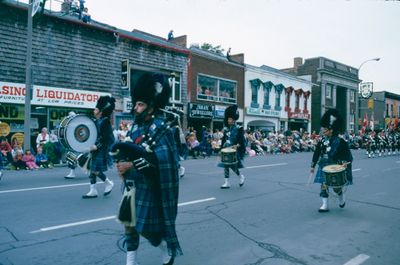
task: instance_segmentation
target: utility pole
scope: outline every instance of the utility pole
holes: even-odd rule
[[[33,22],[32,14],[33,0],[29,0],[28,12],[27,35],[27,47],[26,70],[26,77],[25,94],[24,129],[24,150],[31,150],[31,128],[30,130],[31,122],[31,115],[32,81],[32,71],[31,67],[32,59],[32,26]]]

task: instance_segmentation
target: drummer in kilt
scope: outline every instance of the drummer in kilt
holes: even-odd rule
[[[323,135],[318,142],[312,158],[311,169],[311,174],[315,172],[315,167],[318,163],[318,169],[313,183],[321,183],[320,197],[322,198],[322,205],[319,209],[319,212],[329,212],[328,204],[329,188],[326,184],[326,180],[322,170],[326,165],[341,164],[346,168],[345,172],[347,180],[346,186],[352,184],[352,170],[351,163],[353,158],[347,143],[343,138],[339,136],[343,129],[343,120],[337,109],[330,109],[325,112],[320,121],[321,131]],[[345,196],[342,187],[334,187],[333,190],[339,197],[339,208],[345,208]]]
[[[238,162],[232,165],[224,165],[221,163],[220,165],[224,167],[224,182],[220,189],[230,189],[229,176],[229,169],[233,170],[239,178],[239,185],[241,188],[244,184],[245,180],[244,174],[240,174],[239,168],[243,168],[243,160],[246,148],[245,143],[244,131],[243,127],[236,124],[236,122],[239,118],[238,105],[232,105],[227,107],[224,114],[224,123],[225,125],[222,138],[221,143],[222,148],[232,147],[238,152],[236,153]]]
[[[104,173],[112,164],[112,160],[109,154],[110,148],[114,141],[114,137],[110,117],[115,107],[115,99],[109,96],[101,96],[98,100],[94,111],[94,115],[96,119],[96,124],[98,135],[95,144],[89,148],[92,158],[89,177],[90,181],[90,191],[81,197],[85,199],[94,198],[98,197],[96,186],[96,180],[98,176],[105,184],[104,197],[111,193],[114,184]]]

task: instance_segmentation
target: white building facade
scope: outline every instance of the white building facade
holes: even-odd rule
[[[245,74],[245,83],[244,87],[245,91],[244,128],[257,129],[272,131],[298,130],[311,131],[311,76],[297,77],[284,72],[264,65],[260,67],[250,65],[246,65]]]

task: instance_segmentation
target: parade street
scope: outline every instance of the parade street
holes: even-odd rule
[[[400,155],[368,159],[364,150],[352,151],[355,159],[353,166],[354,184],[346,190],[347,203],[344,209],[338,207],[337,197],[330,193],[328,214],[317,211],[321,204],[318,184],[307,185],[312,153],[299,153],[284,155],[269,155],[246,158],[243,173],[247,178],[243,187],[238,187],[238,178],[231,172],[231,188],[223,190],[219,188],[223,181],[223,169],[218,167],[219,157],[182,161],[187,173],[181,180],[177,224],[177,232],[184,254],[176,259],[175,264],[184,265],[246,265],[353,265],[400,264],[400,198],[398,191],[400,184]],[[115,169],[106,173],[116,184],[110,196],[85,200],[80,197],[89,190],[89,180],[80,170],[77,179],[67,180],[62,177],[69,172],[65,166],[52,169],[42,169],[34,171],[5,171],[0,184],[0,265],[55,265],[124,264],[126,258],[123,249],[123,227],[114,219],[121,196],[120,181]],[[141,265],[161,264],[159,250],[150,246],[146,240],[141,240],[138,256]],[[98,190],[102,193],[105,184],[98,183]]]

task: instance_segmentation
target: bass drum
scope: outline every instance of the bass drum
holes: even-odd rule
[[[66,148],[78,152],[84,152],[88,150],[90,146],[94,145],[96,141],[97,137],[97,128],[95,122],[91,118],[84,114],[76,114],[78,115],[67,116],[62,120],[58,129],[58,136],[60,143]]]

